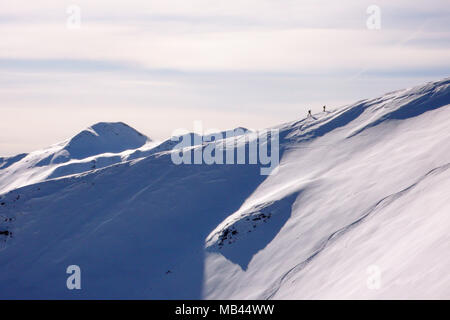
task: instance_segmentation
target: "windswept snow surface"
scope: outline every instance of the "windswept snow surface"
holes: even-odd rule
[[[450,298],[450,107],[450,78],[391,93],[276,127],[280,130],[280,165],[275,175],[262,176],[258,165],[172,164],[173,143],[148,146],[148,139],[131,134],[137,139],[110,141],[112,135],[106,134],[105,141],[87,129],[86,143],[68,143],[43,151],[0,160],[0,183],[6,191],[0,196],[0,298],[66,298],[71,299],[114,298],[189,299],[323,299]],[[29,171],[21,169],[33,156],[43,162],[57,165],[99,157],[109,159],[111,164],[95,170],[83,168],[55,174],[59,167],[50,167],[55,179],[40,170],[37,162],[31,162]],[[70,264],[81,267],[81,290],[68,290],[66,269]],[[236,147],[246,143],[246,135],[237,137]]]
[[[100,122],[86,129],[69,139],[46,149],[7,158],[0,158],[0,194],[19,187],[49,179],[87,171],[108,166],[112,164],[124,161],[131,150],[147,150],[158,144],[124,123],[112,123]]]
[[[198,141],[211,140],[207,134],[204,138],[200,134],[190,133],[180,136],[172,137],[162,142],[154,141],[123,123],[110,123],[100,122],[82,131],[70,139],[45,149],[29,153],[6,158],[0,158],[0,194],[27,185],[47,180],[95,170],[119,163],[149,156],[153,154],[172,150],[184,139],[189,138],[193,146]],[[236,128],[236,129],[218,133],[224,136],[231,136],[249,132],[246,128]]]

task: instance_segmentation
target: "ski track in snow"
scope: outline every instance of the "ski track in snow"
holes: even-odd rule
[[[383,204],[388,205],[419,184],[429,176],[436,173],[442,172],[450,168],[450,163],[438,167],[431,170],[411,185],[400,191],[389,195],[380,200],[364,213],[358,219],[334,232],[326,238],[315,252],[305,260],[296,265],[283,274],[275,286],[275,289],[271,290],[267,297],[263,300],[270,300],[275,296],[282,286],[285,281],[295,272],[299,272],[323,251],[333,242],[366,220]]]

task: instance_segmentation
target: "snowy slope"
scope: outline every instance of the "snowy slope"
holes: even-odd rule
[[[106,167],[115,164],[148,156],[157,153],[172,150],[182,138],[190,137],[193,142],[198,141],[194,138],[202,139],[203,137],[195,133],[191,133],[178,137],[170,138],[162,142],[154,141],[135,130],[122,122],[114,123],[100,122],[82,131],[73,137],[43,150],[39,150],[28,154],[20,154],[12,157],[4,158],[0,157],[0,194],[17,188],[51,179],[87,172]],[[231,135],[240,133],[237,129],[247,132],[246,128],[238,128],[219,133]],[[206,134],[205,139],[209,138]]]
[[[15,189],[0,196],[0,240],[0,298],[237,298],[242,299],[377,298],[450,298],[450,237],[448,233],[450,225],[450,78],[421,86],[394,92],[280,126],[280,165],[276,175],[260,176],[259,165],[174,165],[171,160],[172,145],[157,152],[126,151],[136,157],[124,157],[111,166],[53,180],[46,180]],[[82,269],[82,290],[67,290],[65,269],[74,263]],[[94,148],[94,152],[88,152],[81,145],[69,151],[73,158],[119,151]],[[28,156],[19,156],[15,159],[1,159],[0,176],[22,161]],[[373,270],[379,271],[379,285],[375,288],[369,284]],[[244,136],[239,136],[236,145],[247,143]]]
[[[118,162],[122,162],[124,157],[131,152],[127,150],[143,149],[147,150],[156,144],[150,139],[124,123],[110,123],[100,122],[82,131],[68,140],[42,150],[7,158],[0,158],[0,192],[5,192],[25,185],[42,181],[49,178],[54,178],[87,171],[107,166]]]

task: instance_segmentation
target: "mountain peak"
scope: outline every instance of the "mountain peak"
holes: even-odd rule
[[[98,154],[107,152],[116,153],[131,149],[135,149],[140,147],[150,140],[149,138],[123,122],[99,122],[82,131],[70,139],[64,147],[64,150],[69,153],[70,157],[75,159],[79,159]]]

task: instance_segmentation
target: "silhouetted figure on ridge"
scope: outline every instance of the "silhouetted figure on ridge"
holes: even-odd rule
[[[323,108],[323,112],[326,112],[326,105],[324,105]]]
[[[306,117],[312,117],[312,115],[311,110],[308,110],[308,116]]]

